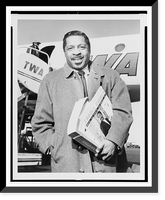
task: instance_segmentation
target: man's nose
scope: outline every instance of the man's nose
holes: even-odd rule
[[[80,51],[79,48],[75,48],[73,52],[74,55],[78,55],[82,53]]]

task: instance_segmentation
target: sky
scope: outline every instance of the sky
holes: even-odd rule
[[[62,41],[64,34],[72,30],[80,30],[84,32],[88,35],[89,38],[93,38],[104,37],[121,35],[134,34],[138,34],[140,30],[140,20],[50,20],[44,19],[46,20],[40,19],[19,19],[18,22],[18,31],[17,33],[18,45],[30,44],[34,41],[38,41],[42,43],[47,42],[51,42]]]

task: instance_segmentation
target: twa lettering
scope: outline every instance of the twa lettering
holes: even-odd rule
[[[29,71],[30,71],[41,76],[43,76],[43,69],[27,61],[25,61],[25,64],[24,69],[29,69]]]
[[[136,76],[137,74],[137,67],[139,55],[139,52],[135,52],[133,53],[127,53],[119,62],[116,66],[115,69],[119,74],[127,74],[129,76]],[[123,53],[116,53],[118,54],[113,54],[107,61],[108,54],[101,55],[97,55],[94,59],[93,62],[94,64],[106,67],[112,68],[113,66],[122,54]]]

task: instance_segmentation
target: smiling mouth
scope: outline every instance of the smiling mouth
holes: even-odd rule
[[[75,64],[79,64],[82,63],[83,59],[83,57],[76,57],[72,58],[72,59]]]
[[[73,57],[72,60],[82,60],[84,58],[82,57]]]

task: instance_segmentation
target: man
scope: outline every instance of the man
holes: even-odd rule
[[[132,122],[131,105],[129,96],[126,85],[121,79],[119,75],[116,71],[99,66],[91,65],[90,56],[91,49],[89,40],[85,33],[78,31],[71,31],[66,34],[63,39],[63,48],[66,59],[66,64],[61,68],[46,75],[43,80],[40,86],[34,115],[32,119],[32,124],[33,134],[36,142],[39,146],[39,149],[44,153],[50,150],[51,154],[51,166],[52,172],[85,172],[117,172],[117,167],[118,152],[125,153],[122,149],[125,142],[128,136],[129,129]],[[86,149],[79,147],[82,147],[67,135],[67,127],[72,110],[76,101],[84,97],[84,92],[81,78],[77,72],[84,70],[87,82],[88,97],[90,101],[101,84],[111,100],[113,107],[113,112],[114,112],[111,123],[111,127],[104,141],[102,150],[98,155],[94,155]]]
[[[97,114],[98,119],[99,117],[100,123],[100,127],[105,136],[107,135],[110,128],[111,127],[111,123],[107,117],[104,118],[104,117],[101,111],[98,111]]]
[[[27,54],[28,52],[29,54],[31,49],[31,54],[35,55],[35,56],[39,57],[39,52],[34,49],[40,50],[39,49],[39,45],[42,43],[38,42],[33,42],[31,46],[29,46],[33,48],[32,49],[28,48],[27,50]]]

